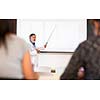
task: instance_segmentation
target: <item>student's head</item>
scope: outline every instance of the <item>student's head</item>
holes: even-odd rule
[[[34,34],[30,34],[29,38],[30,40],[30,42],[34,43],[36,40],[36,34],[32,33]]]
[[[6,37],[8,34],[9,32],[10,34],[10,28],[9,30],[10,27],[9,26],[8,19],[0,19],[0,46],[5,45],[3,46],[7,47],[6,44]]]
[[[96,35],[100,35],[100,19],[93,19],[94,31]]]

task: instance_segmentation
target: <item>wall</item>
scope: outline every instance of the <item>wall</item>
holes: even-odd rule
[[[72,53],[40,53],[39,58],[39,66],[44,66],[51,67],[52,68],[59,67],[62,68],[60,67],[65,68],[66,67],[72,55]]]

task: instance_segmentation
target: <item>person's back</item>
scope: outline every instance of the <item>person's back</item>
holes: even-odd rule
[[[85,49],[83,52],[85,51],[86,53],[84,55],[85,58],[82,59],[84,59],[84,63],[85,67],[84,65],[85,71],[85,75],[84,79],[100,79],[100,36],[96,36],[98,37],[93,37],[93,39],[86,41],[86,43],[82,44],[84,48],[84,45],[88,44],[87,45],[87,47],[86,45],[84,49]]]
[[[94,37],[89,40],[87,40],[79,45],[79,46],[76,50],[74,55],[72,56],[71,60],[66,68],[64,72],[61,76],[60,79],[77,79],[78,75],[77,77],[77,73],[79,69],[79,68],[84,67],[85,74],[84,79],[100,79],[100,36],[95,36],[97,37]]]
[[[7,45],[7,49],[5,50],[4,46],[1,46],[0,49],[0,78],[9,78],[22,79],[23,77],[21,64],[23,56],[24,56],[24,54],[28,49],[28,47],[26,43],[21,39],[14,35],[11,34],[7,36],[6,39]]]
[[[7,19],[0,19],[0,79],[38,79],[38,74],[33,71],[32,68],[31,60],[29,52],[29,47],[28,47],[26,42],[23,40],[19,38],[15,35],[13,35],[12,31],[11,31],[9,26],[11,25],[9,24]]]
[[[70,61],[63,74],[61,75],[60,79],[100,79],[100,19],[93,19],[91,22],[92,27],[93,25],[93,30],[94,36],[92,36],[87,40],[79,45],[75,51]],[[80,69],[82,68],[83,70],[81,71]]]

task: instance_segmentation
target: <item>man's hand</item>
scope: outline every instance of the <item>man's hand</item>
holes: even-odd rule
[[[37,53],[40,53],[40,50],[38,49],[36,49]]]
[[[47,44],[45,44],[44,47],[45,49],[47,46]]]

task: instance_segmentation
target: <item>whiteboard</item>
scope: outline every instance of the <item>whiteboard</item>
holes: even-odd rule
[[[74,19],[58,20],[40,20],[24,19],[18,19],[17,22],[17,35],[22,38],[27,42],[29,43],[30,42],[29,40],[29,36],[31,33],[35,33],[37,37],[36,44],[39,47],[43,46],[48,40],[48,42],[48,44],[46,49],[42,51],[55,52],[74,52],[74,51],[77,47],[79,44],[80,43],[87,39],[86,24],[86,20],[84,19]],[[48,39],[49,37],[50,37],[49,42]],[[50,34],[52,34],[51,37],[50,36]]]

